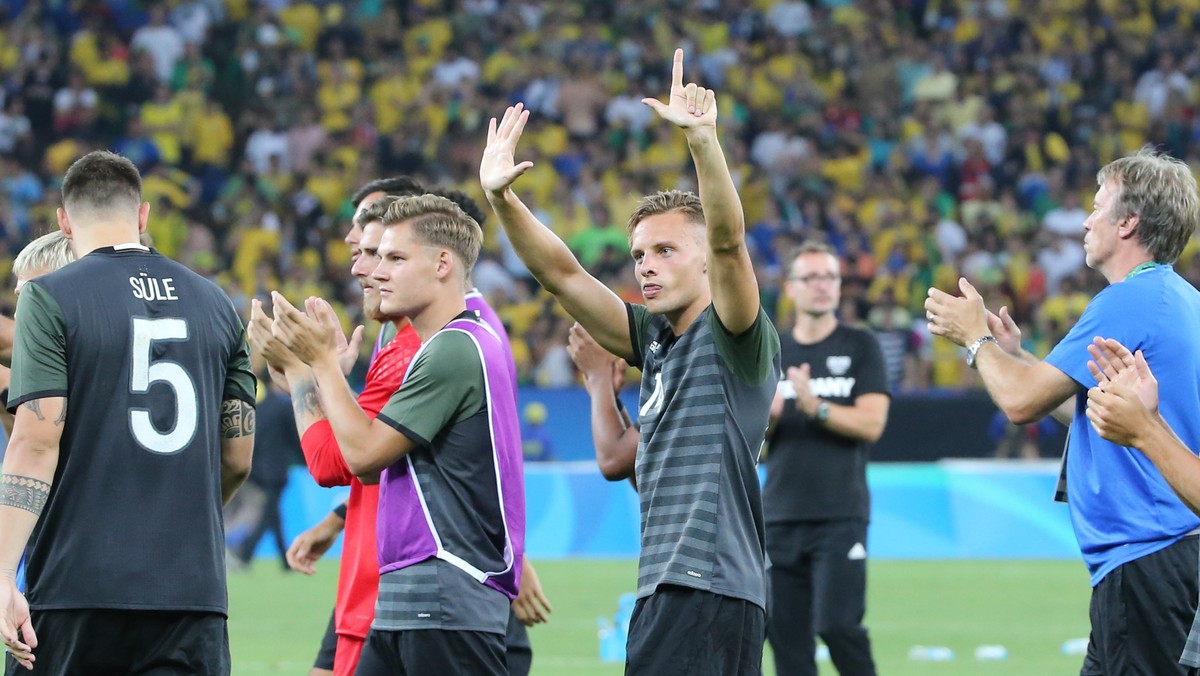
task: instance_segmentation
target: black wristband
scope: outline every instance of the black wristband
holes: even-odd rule
[[[331,511],[344,521],[346,519],[348,502],[343,502]]]

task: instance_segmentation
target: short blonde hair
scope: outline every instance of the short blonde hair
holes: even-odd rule
[[[25,279],[57,270],[76,260],[71,243],[60,230],[55,230],[33,240],[20,251],[13,262],[13,275]]]
[[[389,205],[381,220],[385,227],[407,222],[413,226],[417,238],[427,244],[448,249],[454,252],[464,264],[464,276],[469,276],[481,250],[483,237],[481,226],[450,199],[431,194],[398,198]]]
[[[1172,264],[1178,259],[1194,232],[1200,216],[1200,195],[1195,177],[1185,163],[1147,147],[1136,153],[1114,160],[1100,169],[1097,175],[1097,184],[1102,185],[1111,179],[1118,189],[1111,207],[1112,216],[1117,219],[1132,215],[1138,216],[1139,220],[1136,232],[1138,240],[1157,262]]]
[[[637,226],[645,218],[657,215],[676,211],[682,214],[690,221],[703,226],[705,221],[701,200],[696,194],[688,191],[671,190],[662,191],[643,197],[627,221],[627,237],[630,241]]]

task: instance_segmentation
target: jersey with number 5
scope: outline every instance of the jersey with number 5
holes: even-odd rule
[[[30,606],[42,609],[97,608],[227,612],[220,474],[222,401],[236,399],[255,404],[255,385],[241,321],[221,288],[183,266],[145,247],[102,248],[59,270],[25,284],[18,304],[9,405],[12,409],[47,396],[68,398],[57,468],[49,499],[26,550]]]

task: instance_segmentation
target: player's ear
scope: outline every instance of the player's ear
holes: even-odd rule
[[[60,229],[68,240],[72,239],[73,229],[66,211],[63,207],[59,207],[56,212],[58,224]]]
[[[150,206],[149,202],[144,202],[139,206],[138,213],[138,230],[139,234],[146,232],[148,224],[148,219],[150,211]]]
[[[439,280],[447,277],[453,270],[455,266],[454,255],[449,249],[440,249],[438,253],[438,257],[436,269],[436,274]]]

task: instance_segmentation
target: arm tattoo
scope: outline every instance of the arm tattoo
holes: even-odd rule
[[[51,484],[32,477],[6,474],[0,477],[0,505],[15,507],[25,510],[39,516],[48,499]]]
[[[230,439],[251,436],[255,433],[255,410],[253,406],[237,399],[223,401],[220,423],[220,430],[222,439]]]
[[[64,424],[67,418],[67,407],[65,401],[63,407],[59,417],[53,422],[56,427]]]
[[[35,399],[26,402],[21,405],[34,413],[37,417],[37,421],[43,421],[46,419],[40,409],[40,400]]]
[[[327,417],[323,411],[317,386],[313,380],[304,380],[297,383],[292,393],[294,412],[298,420],[309,418],[316,418],[323,419]]]

